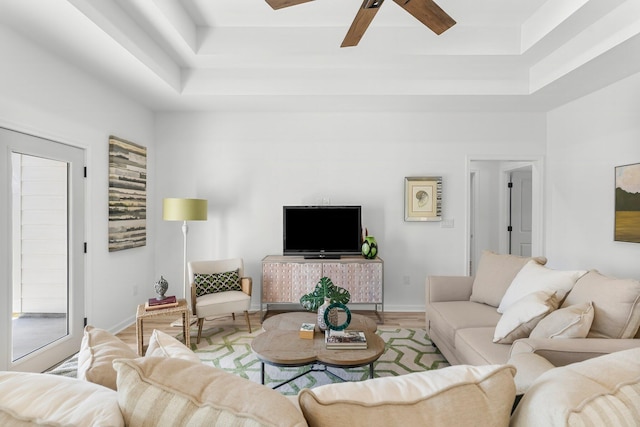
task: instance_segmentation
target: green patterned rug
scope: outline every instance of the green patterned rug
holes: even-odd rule
[[[203,331],[200,345],[195,344],[195,328],[192,329],[191,348],[199,357],[203,363],[246,378],[260,384],[260,363],[256,355],[252,352],[250,344],[252,339],[263,331],[259,327],[250,334],[244,327],[240,328],[232,326],[216,326]],[[374,365],[374,377],[395,376],[415,372],[437,369],[449,366],[445,359],[433,345],[423,329],[391,328],[380,328],[377,332],[385,342],[385,352]],[[341,381],[325,372],[311,372],[277,389],[283,394],[295,395],[302,389]],[[283,368],[266,365],[265,374],[266,385],[273,387],[307,370],[309,367]],[[347,369],[329,368],[331,372],[346,380],[356,381],[368,378],[368,367]],[[48,373],[76,377],[77,354]],[[181,333],[175,336],[182,339]]]
[[[385,342],[385,352],[374,365],[374,377],[395,376],[414,372],[437,369],[449,366],[445,359],[433,345],[423,329],[389,328],[380,328],[377,332]],[[252,352],[250,344],[253,338],[263,331],[260,329],[250,334],[245,329],[231,326],[219,326],[203,330],[201,343],[197,346],[193,337],[191,347],[204,363],[259,383],[261,365],[256,355]],[[340,380],[324,372],[311,372],[277,389],[283,394],[295,395],[303,388],[310,388]],[[272,387],[307,370],[309,367],[283,368],[266,365],[265,374],[265,384]],[[368,378],[368,367],[346,369],[329,368],[331,372],[347,380],[363,380]]]

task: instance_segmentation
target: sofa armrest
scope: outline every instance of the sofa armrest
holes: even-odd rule
[[[428,305],[433,302],[452,301],[469,301],[472,291],[473,277],[469,276],[428,276],[426,280],[426,304]]]
[[[512,356],[507,363],[507,364],[515,367],[517,371],[514,380],[516,384],[516,394],[520,395],[524,394],[540,375],[556,367],[543,357],[534,353],[519,353]]]
[[[596,357],[615,352],[633,348],[640,347],[640,339],[617,339],[595,338],[573,339],[541,339],[524,338],[515,341],[512,345],[510,353],[510,358],[520,353],[534,353],[543,357],[557,367],[579,362]]]

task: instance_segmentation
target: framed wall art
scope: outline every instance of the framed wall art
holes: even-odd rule
[[[146,209],[147,151],[145,147],[115,137],[109,136],[109,214],[108,219],[109,225],[108,229],[109,251],[117,251],[146,245]]]
[[[442,201],[442,176],[427,176],[425,177],[405,177],[405,221],[442,221],[441,205]]]
[[[626,165],[615,167],[615,223],[614,240],[617,241],[640,243],[640,163]]]

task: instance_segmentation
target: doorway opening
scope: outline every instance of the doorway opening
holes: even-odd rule
[[[543,234],[542,217],[543,209],[542,186],[542,158],[503,159],[481,158],[469,158],[467,162],[467,257],[466,264],[470,276],[474,274],[483,250],[488,250],[504,254],[510,253],[523,256],[542,255],[543,245]]]

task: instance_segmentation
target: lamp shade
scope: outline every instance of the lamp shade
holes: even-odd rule
[[[163,219],[170,221],[182,221],[207,220],[207,200],[203,199],[173,198],[165,198],[163,201]]]

